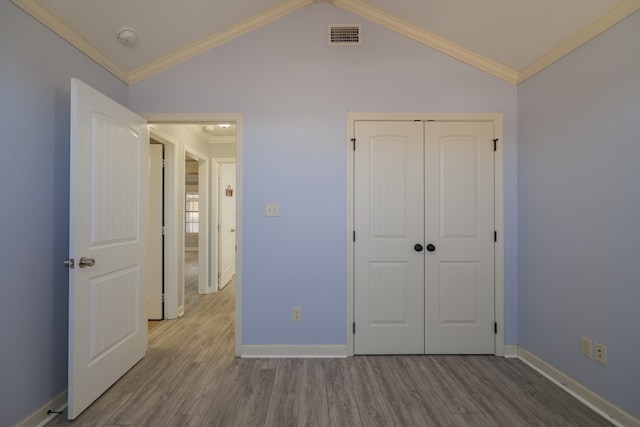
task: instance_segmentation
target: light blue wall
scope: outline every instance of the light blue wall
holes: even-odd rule
[[[640,47],[640,11],[519,86],[518,93],[518,166],[520,345],[635,416],[640,418],[640,308]],[[607,346],[609,366],[603,367],[579,354],[579,336],[586,336]]]
[[[68,222],[70,77],[78,77],[125,105],[129,99],[127,86],[9,2],[4,0],[0,4],[0,127],[2,134],[0,162],[0,193],[2,200],[0,215],[0,337],[0,426],[14,425],[67,387],[67,333],[68,275],[62,263],[68,254]]]
[[[516,90],[514,86],[422,45],[331,5],[317,4],[303,9],[131,87],[130,107],[140,113],[164,112],[243,113],[243,129],[243,344],[346,344],[346,191],[347,183],[346,120],[348,112],[504,112],[506,236],[505,255],[506,343],[517,344],[516,135]],[[363,45],[356,47],[328,47],[326,36],[328,24],[362,24]],[[281,217],[265,218],[264,211],[266,201],[280,203]],[[302,307],[303,321],[295,324],[290,321],[292,306]]]

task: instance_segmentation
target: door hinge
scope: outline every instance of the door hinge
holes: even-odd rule
[[[356,332],[356,324],[357,323],[353,322],[353,334],[357,333]]]
[[[356,240],[356,232],[354,229],[353,234],[353,242],[357,241]]]
[[[162,159],[161,163],[161,167],[164,168],[166,167],[166,160],[164,159]]]
[[[493,139],[494,147],[494,151],[497,151],[497,142],[500,140],[498,139]]]
[[[356,148],[356,138],[352,138],[351,141],[353,144],[353,149],[355,152]]]
[[[162,229],[161,231],[163,236],[166,234],[166,229],[164,225],[163,224]]]
[[[69,269],[74,269],[75,267],[75,261],[73,258],[69,258],[64,261],[64,266],[68,268]]]
[[[499,241],[497,239],[497,231],[494,231],[494,242],[495,242]]]
[[[163,294],[165,293],[161,294],[161,300],[163,304],[165,301],[165,294]]]
[[[498,333],[498,329],[497,322],[494,322],[494,334],[497,334]]]

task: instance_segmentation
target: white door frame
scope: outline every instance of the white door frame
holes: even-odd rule
[[[242,155],[242,114],[238,113],[223,114],[207,113],[147,113],[145,114],[139,114],[152,124],[185,124],[219,122],[235,122],[237,131],[236,140],[236,193],[237,197],[236,202],[237,209],[236,236],[237,247],[236,258],[236,270],[235,289],[236,293],[235,310],[235,356],[241,356],[242,330],[242,217],[242,166],[243,162]],[[178,207],[174,205],[171,216],[174,216]],[[179,226],[177,231],[183,231]],[[184,203],[182,198],[179,203]],[[159,138],[153,138],[161,142]],[[174,175],[173,183],[176,179]],[[180,252],[176,252],[176,257],[179,253]],[[184,164],[184,157],[182,161]]]
[[[489,121],[494,123],[495,136],[499,141],[495,154],[494,185],[494,222],[498,237],[495,246],[495,273],[494,277],[495,301],[495,321],[497,325],[497,332],[495,336],[495,356],[504,356],[504,249],[503,158],[503,120],[502,113],[487,113],[417,114],[371,113],[347,113],[347,169],[348,173],[347,192],[347,321],[346,329],[347,333],[347,356],[354,356],[353,322],[354,318],[354,251],[353,232],[355,223],[354,210],[355,199],[354,190],[354,151],[352,141],[354,137],[355,121],[430,121]]]
[[[223,164],[237,164],[236,158],[212,158],[212,172],[211,176],[212,200],[212,206],[214,200],[216,204],[215,208],[212,207],[212,220],[211,262],[212,266],[211,271],[211,281],[215,283],[215,292],[219,289],[218,271],[220,271],[219,266],[219,257],[220,237],[218,225],[219,225],[219,203],[221,194],[219,194],[219,180],[220,166]],[[238,174],[236,168],[236,182],[238,179]],[[239,215],[236,211],[236,222]],[[236,246],[237,244],[237,237],[236,239]]]

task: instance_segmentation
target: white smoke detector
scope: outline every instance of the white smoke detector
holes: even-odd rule
[[[118,30],[117,36],[121,43],[125,45],[133,45],[137,41],[137,37],[136,33],[134,29],[130,27],[123,27]]]

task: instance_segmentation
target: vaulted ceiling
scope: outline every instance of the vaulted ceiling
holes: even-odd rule
[[[621,20],[640,9],[640,0],[330,0],[11,0],[127,83],[133,84],[297,10],[315,3],[330,3],[436,49],[514,84],[523,81]],[[124,27],[132,27],[138,38],[134,45],[124,45],[117,39],[117,32]]]

